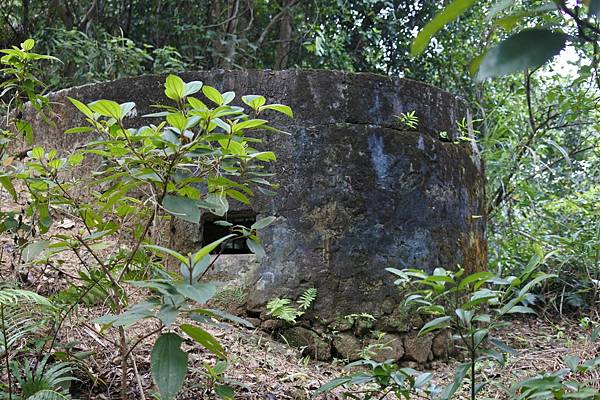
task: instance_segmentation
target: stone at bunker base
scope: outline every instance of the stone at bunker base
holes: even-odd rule
[[[469,272],[483,269],[486,262],[483,168],[476,147],[472,142],[460,140],[459,122],[469,120],[464,102],[441,90],[416,81],[366,74],[313,71],[215,71],[182,73],[184,81],[199,80],[222,91],[234,90],[238,98],[247,94],[262,94],[268,102],[287,104],[293,108],[296,117],[292,120],[274,113],[267,116],[273,126],[289,132],[289,136],[266,131],[264,147],[277,153],[277,161],[271,164],[280,188],[274,197],[256,196],[251,208],[238,204],[229,213],[227,218],[248,222],[271,214],[278,219],[262,234],[267,256],[257,261],[253,254],[224,254],[212,276],[224,283],[217,302],[268,327],[281,329],[295,345],[306,346],[313,356],[324,359],[333,356],[357,358],[353,351],[373,343],[372,331],[387,332],[392,344],[385,354],[393,358],[422,363],[444,354],[444,337],[417,338],[416,333],[424,320],[402,309],[403,296],[386,267],[433,269],[437,267],[453,268],[460,264]],[[139,116],[152,112],[150,105],[168,103],[163,93],[164,76],[144,76],[62,90],[50,95],[55,126],[49,126],[36,118],[34,122],[37,140],[48,148],[68,151],[90,140],[90,135],[65,135],[63,130],[83,124],[83,118],[67,100],[67,96],[86,102],[102,99],[137,103],[137,116],[129,120],[130,127],[148,124]],[[274,297],[286,297],[294,300],[309,287],[317,288],[318,294],[313,306],[296,327],[288,327],[266,315],[265,304]],[[177,224],[175,240],[183,250],[200,247],[214,231],[213,217],[204,216],[199,226]],[[412,111],[419,118],[418,127],[412,130],[400,123],[398,115]],[[359,316],[368,313],[376,320]]]

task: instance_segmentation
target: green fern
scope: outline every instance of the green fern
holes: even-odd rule
[[[55,309],[51,302],[46,298],[33,292],[25,290],[6,287],[0,287],[0,357],[2,357],[2,367],[8,370],[8,364],[11,363],[11,371],[5,371],[9,376],[9,387],[15,361],[10,362],[11,357],[11,353],[10,349],[19,342],[24,341],[27,336],[45,325],[49,316],[53,315]],[[20,381],[21,375],[13,376],[20,384],[23,393],[26,393]],[[0,396],[16,399],[18,397],[5,393],[0,393]],[[23,400],[30,396],[22,396]],[[52,369],[48,371],[57,372]]]
[[[277,318],[293,324],[296,322],[297,318],[304,314],[303,312],[290,305],[291,301],[290,299],[275,298],[271,300],[267,304],[268,315],[272,315]]]
[[[304,314],[306,310],[310,307],[316,298],[317,294],[317,289],[313,288],[309,288],[303,293],[297,301],[298,307],[291,305],[292,300],[285,298],[275,298],[269,301],[267,305],[268,315],[272,315],[277,318],[293,324],[296,323],[297,319]]]
[[[71,382],[77,380],[73,375],[73,370],[70,364],[63,362],[59,362],[47,367],[48,359],[48,355],[33,369],[25,362],[11,362],[11,372],[21,390],[20,399],[35,400],[42,400],[69,399],[67,392]]]
[[[312,304],[315,300],[317,296],[317,289],[315,288],[309,288],[302,294],[297,302],[299,304],[299,308],[306,311]]]

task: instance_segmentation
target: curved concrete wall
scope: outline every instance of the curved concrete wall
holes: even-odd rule
[[[452,268],[459,264],[472,271],[484,269],[486,261],[484,194],[484,174],[476,147],[471,143],[440,140],[440,132],[445,131],[451,139],[458,137],[457,123],[467,115],[465,104],[448,93],[416,81],[365,74],[311,71],[216,71],[183,73],[183,80],[200,80],[223,91],[233,90],[239,95],[262,94],[271,102],[289,104],[297,116],[292,120],[274,114],[273,125],[293,133],[289,136],[267,133],[265,147],[275,151],[278,157],[273,166],[280,189],[274,198],[257,198],[254,208],[259,215],[277,215],[278,221],[263,234],[268,256],[258,263],[246,257],[232,258],[221,264],[221,273],[237,280],[245,294],[245,309],[257,310],[274,296],[296,297],[308,287],[316,287],[319,293],[312,316],[322,325],[334,324],[336,316],[365,312],[378,316],[377,329],[402,331],[408,323],[398,316],[397,306],[402,300],[386,267],[432,269],[439,266]],[[37,140],[62,149],[71,149],[90,137],[63,134],[63,130],[81,123],[82,117],[66,100],[66,95],[87,102],[103,98],[119,102],[136,101],[139,116],[151,111],[148,105],[167,102],[163,94],[164,76],[144,76],[62,90],[52,94],[54,129],[36,121]],[[414,110],[419,118],[418,131],[407,131],[399,125],[396,115]],[[192,242],[198,239],[196,228],[187,226],[177,233],[178,240]],[[145,123],[139,118],[132,118],[133,126]]]

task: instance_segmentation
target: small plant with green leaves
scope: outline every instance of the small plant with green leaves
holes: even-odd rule
[[[510,386],[509,388],[503,387],[505,393],[509,395],[511,399],[519,400],[548,399],[560,400],[561,399],[575,399],[600,400],[600,392],[593,385],[598,382],[593,378],[586,380],[578,379],[574,379],[576,376],[581,377],[593,371],[597,370],[600,365],[600,357],[596,357],[585,361],[571,355],[563,358],[563,363],[567,366],[557,371],[548,372],[519,381]]]
[[[432,373],[421,373],[411,368],[401,368],[393,361],[379,362],[371,360],[360,360],[347,365],[345,369],[361,368],[362,371],[337,378],[323,385],[315,391],[315,395],[327,393],[339,387],[343,387],[343,394],[345,398],[376,399],[382,399],[393,393],[398,398],[410,399],[412,397],[427,398],[435,387],[430,384]]]
[[[219,360],[213,366],[206,363],[203,364],[203,370],[202,374],[205,378],[206,384],[198,385],[198,388],[204,390],[203,394],[214,394],[224,400],[231,400],[235,398],[235,387],[243,388],[247,388],[247,386],[240,382],[229,378],[225,375],[228,365],[227,361]]]
[[[311,307],[317,296],[317,288],[309,288],[302,293],[300,297],[296,302],[297,305],[292,305],[292,300],[285,298],[274,298],[267,303],[267,314],[292,324],[296,323],[298,318],[305,314],[306,311]]]
[[[401,114],[397,116],[397,118],[399,122],[404,128],[412,130],[416,130],[418,128],[419,120],[418,116],[417,116],[415,111],[413,110],[414,111],[409,111],[405,113],[401,113]]]
[[[404,306],[417,307],[415,311],[434,317],[421,328],[419,335],[423,335],[440,330],[450,330],[455,341],[467,351],[468,361],[460,365],[456,371],[453,383],[437,393],[437,398],[449,400],[459,388],[468,373],[470,377],[470,398],[474,400],[478,391],[484,386],[477,382],[477,372],[476,365],[478,360],[489,359],[504,362],[504,352],[516,353],[499,339],[492,337],[494,330],[505,324],[502,319],[509,315],[519,313],[535,313],[531,306],[535,301],[535,297],[531,292],[533,287],[554,276],[535,271],[539,261],[536,257],[530,264],[528,268],[522,275],[500,278],[489,272],[479,272],[465,276],[463,268],[455,272],[437,268],[430,274],[422,270],[408,269],[400,270],[392,268],[387,269],[397,276],[396,284],[417,288],[406,297]],[[498,349],[488,348],[487,343]]]
[[[291,109],[283,104],[268,104],[262,95],[242,96],[241,101],[247,108],[230,104],[237,98],[234,92],[222,92],[199,81],[186,82],[174,75],[168,75],[164,95],[175,103],[145,117],[159,119],[157,123],[138,128],[129,128],[127,123],[136,106],[131,102],[120,104],[110,100],[99,100],[86,104],[74,99],[68,99],[85,117],[86,126],[69,128],[64,134],[93,133],[97,139],[70,154],[35,146],[24,154],[24,162],[12,164],[11,158],[3,158],[0,184],[15,196],[14,182],[25,183],[25,194],[42,233],[47,233],[53,222],[52,209],[68,212],[80,227],[69,233],[48,234],[45,238],[22,243],[19,262],[48,264],[61,253],[71,253],[81,261],[83,284],[73,285],[58,298],[66,301],[43,351],[52,352],[60,345],[58,337],[65,320],[78,305],[102,295],[111,312],[95,320],[106,330],[114,328],[118,335],[117,345],[121,360],[121,399],[128,399],[128,366],[137,344],[153,336],[157,336],[151,355],[151,372],[163,400],[174,398],[182,385],[187,371],[187,353],[181,350],[181,332],[210,351],[221,361],[227,358],[226,352],[216,339],[200,326],[221,318],[249,326],[246,321],[219,310],[205,307],[216,291],[216,285],[206,281],[205,276],[220,256],[217,247],[235,239],[246,239],[250,248],[260,255],[263,251],[258,233],[273,222],[274,218],[268,217],[258,221],[250,227],[230,226],[230,234],[194,252],[183,254],[164,246],[158,234],[165,222],[173,224],[175,219],[198,224],[202,212],[223,216],[229,211],[229,198],[248,205],[255,189],[270,196],[273,186],[267,179],[273,174],[265,171],[266,164],[277,159],[273,152],[255,148],[261,142],[260,133],[268,130],[275,131],[262,116],[273,111],[293,117]],[[13,100],[9,105],[21,107],[23,94],[37,108],[42,106],[46,98],[20,89],[20,85],[35,88],[37,83],[25,67],[36,57],[30,53],[34,41],[27,41],[18,49],[7,50],[3,62],[12,65],[3,73],[17,76],[3,85],[7,93],[11,91]],[[125,328],[145,319],[154,319],[156,324],[148,333],[135,339],[129,337]],[[150,294],[148,298],[136,304],[130,304],[127,286],[143,288]],[[104,159],[102,163],[90,161],[97,168],[89,176],[83,176],[76,171],[87,158]],[[12,127],[29,141],[34,139],[33,132],[16,119]],[[114,245],[122,237],[133,238],[131,245]],[[168,267],[173,261],[179,266],[177,272]],[[8,335],[4,334],[5,349],[10,346]],[[84,186],[90,194],[78,192]],[[177,324],[178,316],[187,322]],[[1,150],[8,148],[3,141]],[[8,387],[10,397],[14,388]]]

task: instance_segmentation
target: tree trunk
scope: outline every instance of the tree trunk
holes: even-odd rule
[[[290,8],[294,1],[295,0],[283,0],[283,13],[280,21],[279,38],[279,43],[278,43],[274,69],[279,70],[284,69],[287,67],[289,55],[291,47],[292,25],[292,17]]]

